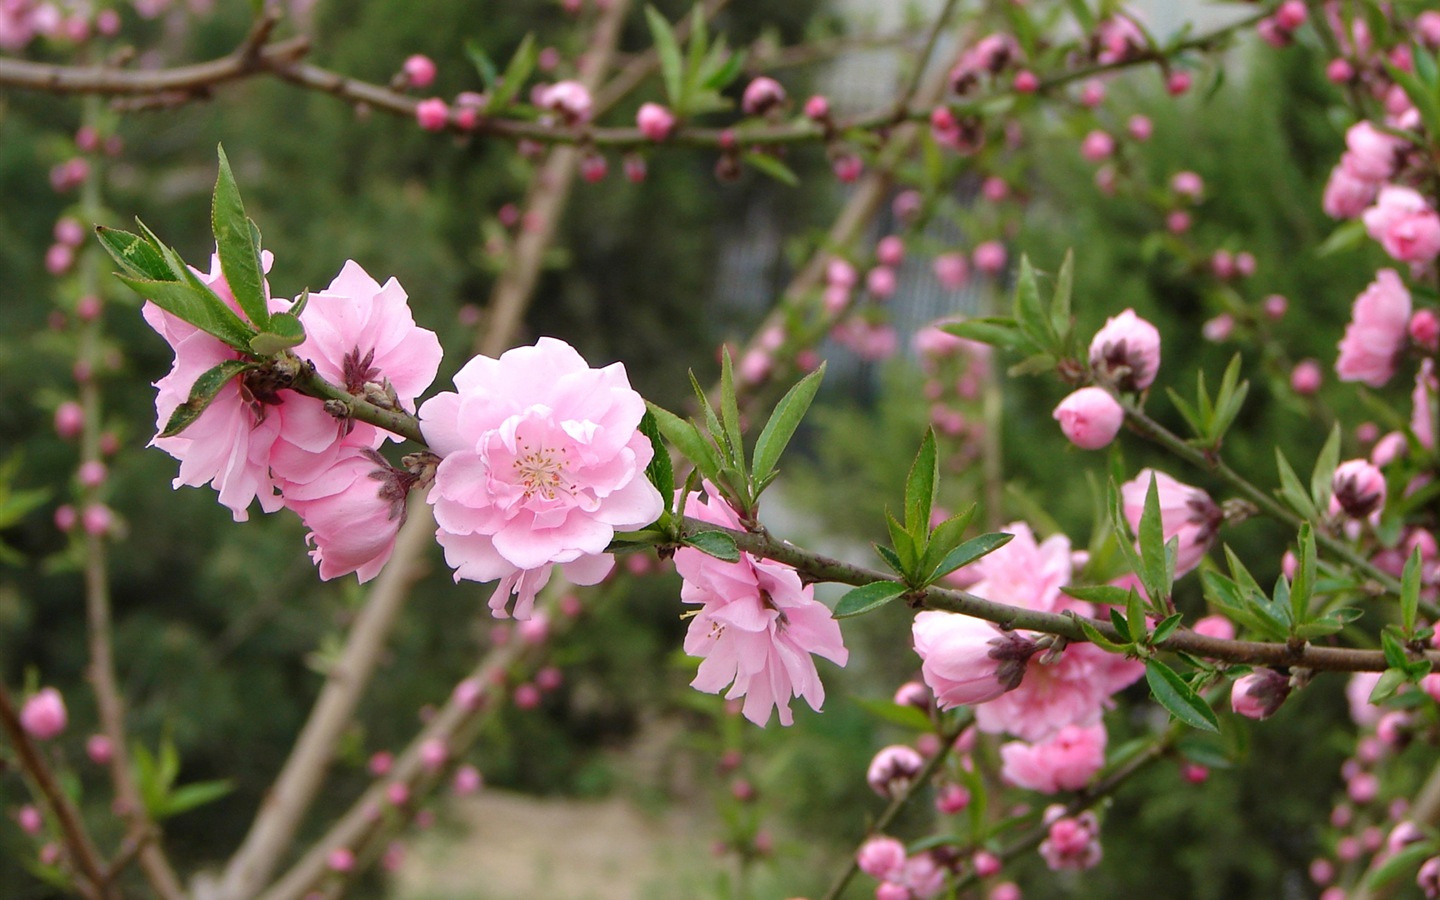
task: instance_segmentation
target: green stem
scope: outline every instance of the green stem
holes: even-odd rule
[[[390,409],[382,407],[349,393],[344,389],[325,380],[310,365],[303,365],[290,388],[309,397],[342,404],[349,417],[375,426],[421,444],[426,444],[418,417],[401,409]]]

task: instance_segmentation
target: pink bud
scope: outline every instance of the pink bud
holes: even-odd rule
[[[36,835],[42,830],[44,823],[42,814],[35,806],[27,804],[19,809],[16,814],[17,823],[25,833],[32,836]]]
[[[830,105],[828,99],[823,95],[813,95],[806,101],[803,112],[806,117],[818,122],[825,122],[830,117]]]
[[[736,778],[731,782],[730,791],[733,798],[743,803],[748,803],[753,801],[757,798],[758,794],[753,784],[745,778]]]
[[[403,64],[403,73],[411,86],[421,88],[429,86],[436,79],[437,69],[435,63],[427,56],[420,54],[415,54],[407,58]]]
[[[72,247],[80,245],[85,239],[86,231],[83,225],[76,219],[69,217],[65,217],[58,220],[54,226],[53,233],[54,238],[57,243]]]
[[[67,401],[62,403],[57,407],[54,418],[54,427],[58,435],[66,440],[76,438],[82,433],[85,419],[83,409],[77,401]]]
[[[583,123],[589,120],[593,110],[593,100],[588,88],[579,82],[572,80],[564,80],[553,84],[539,87],[534,93],[535,105],[548,109],[560,115],[567,124],[574,125]]]
[[[583,605],[578,596],[572,593],[567,593],[560,598],[559,605],[562,614],[568,618],[577,618],[583,611]]]
[[[1195,763],[1187,762],[1181,766],[1181,777],[1188,783],[1197,785],[1205,783],[1208,779],[1210,770],[1206,767]]]
[[[544,73],[548,73],[557,68],[561,60],[560,52],[556,47],[548,46],[541,49],[537,57],[537,68]]]
[[[1440,12],[1431,10],[1419,13],[1414,22],[1414,29],[1421,41],[1429,48],[1433,50],[1440,46]]]
[[[74,529],[78,522],[78,513],[72,505],[64,504],[56,508],[54,516],[54,521],[57,528],[63,532],[68,532]]]
[[[662,141],[669,137],[676,123],[676,117],[669,109],[657,103],[647,102],[641,106],[637,114],[637,127],[645,138],[651,141],[658,142]]]
[[[1373,802],[1378,795],[1379,789],[1379,782],[1377,776],[1372,773],[1363,771],[1356,774],[1347,781],[1347,794],[1353,803],[1364,805]]]
[[[339,873],[347,873],[353,870],[355,863],[355,857],[352,851],[347,848],[341,847],[331,850],[327,857],[327,865],[330,870]]]
[[[474,711],[479,709],[484,699],[484,687],[477,679],[465,679],[457,684],[452,694],[453,701],[461,708],[467,711]]]
[[[63,732],[67,724],[68,717],[63,698],[59,691],[52,687],[44,687],[27,699],[22,708],[20,715],[21,724],[26,733],[37,740],[46,741],[54,738]]]
[[[587,183],[597,183],[605,178],[608,172],[608,164],[605,157],[597,153],[589,153],[580,161],[580,175]]]
[[[93,734],[86,741],[86,752],[88,757],[94,764],[103,766],[109,764],[113,757],[113,746],[109,738],[102,734]]]
[[[418,103],[415,112],[417,121],[421,128],[433,132],[438,132],[445,129],[449,120],[449,105],[441,98],[429,98]]]
[[[522,641],[532,646],[542,645],[548,638],[550,633],[548,616],[541,612],[537,612],[531,618],[518,621],[516,625],[517,633]]]
[[[784,88],[772,78],[762,76],[754,79],[748,84],[743,94],[741,106],[744,113],[751,116],[762,115],[784,103],[786,96]]]
[[[906,791],[913,780],[923,767],[924,761],[920,753],[913,748],[905,745],[891,745],[880,750],[871,761],[867,773],[867,782],[876,793],[883,797],[892,798]]]
[[[1166,82],[1166,91],[1173,96],[1179,96],[1187,92],[1192,85],[1193,81],[1191,74],[1187,71],[1183,70],[1176,70],[1169,75]]]
[[[1092,162],[1097,162],[1105,159],[1112,155],[1115,149],[1115,141],[1107,132],[1100,130],[1093,130],[1086,135],[1081,144],[1081,155],[1086,159]]]
[[[482,777],[475,767],[467,764],[459,767],[455,772],[452,784],[452,790],[458,796],[466,796],[474,793],[480,789],[483,783]]]
[[[1211,258],[1211,269],[1215,276],[1223,280],[1227,280],[1233,277],[1235,273],[1234,259],[1228,250],[1220,249],[1215,251]]]
[[[85,125],[78,129],[74,138],[77,149],[86,153],[92,153],[100,148],[100,137],[98,132],[93,126]]]
[[[1087,108],[1096,108],[1104,101],[1106,93],[1104,83],[1095,79],[1088,81],[1082,86],[1080,96],[1080,103]]]
[[[444,741],[437,739],[428,739],[422,743],[419,749],[419,757],[422,767],[432,773],[441,769],[447,761],[449,753]]]
[[[1052,417],[1059,421],[1063,432],[1070,441],[1083,449],[1100,449],[1113,441],[1124,421],[1124,410],[1110,393],[1099,387],[1092,386],[1079,389],[1067,396],[1054,410]]]
[[[1201,331],[1203,337],[1207,340],[1218,343],[1227,340],[1232,334],[1235,323],[1234,319],[1229,313],[1221,313],[1203,324]]]
[[[1232,688],[1231,705],[1236,713],[1257,720],[1267,718],[1274,714],[1284,702],[1290,691],[1289,678],[1273,669],[1258,669],[1236,680]]]
[[[954,291],[958,290],[964,286],[969,277],[969,265],[963,253],[951,253],[940,254],[934,260],[932,266],[935,276],[942,286],[949,290]]]
[[[99,461],[91,460],[83,463],[79,468],[77,475],[78,480],[82,486],[92,489],[97,488],[105,483],[107,476],[107,470],[105,465]]]
[[[1167,229],[1172,233],[1177,234],[1184,234],[1191,228],[1191,217],[1189,213],[1183,210],[1176,210],[1169,213],[1166,220]]]
[[[113,515],[110,509],[103,504],[96,503],[86,507],[81,515],[81,523],[87,534],[94,536],[100,536],[109,532],[113,524]]]
[[[988,896],[988,900],[1022,900],[1022,892],[1018,885],[1013,882],[1004,882],[997,885],[993,888]]]
[[[87,294],[81,296],[76,302],[76,317],[83,322],[91,322],[98,318],[102,311],[102,303],[99,297],[93,294]]]
[[[1440,349],[1440,320],[1434,310],[1426,308],[1415,311],[1408,324],[1408,332],[1412,340],[1420,347],[1432,353]]]
[[[1288,309],[1288,302],[1287,298],[1279,294],[1271,294],[1266,297],[1263,302],[1263,309],[1266,316],[1272,320],[1278,321],[1283,318]]]
[[[1428,900],[1435,900],[1440,897],[1440,856],[1428,858],[1421,866],[1416,877],[1417,885]]]
[[[407,784],[401,781],[397,781],[389,784],[386,789],[386,797],[388,802],[392,805],[398,807],[406,805],[410,799],[410,790]]]
[[[1286,30],[1293,31],[1301,26],[1307,18],[1307,9],[1303,0],[1285,0],[1277,10],[1274,17],[1277,23]]]
[[[1110,317],[1092,339],[1089,350],[1090,366],[1101,380],[1112,384],[1121,391],[1141,391],[1149,387],[1157,377],[1160,360],[1160,335],[1154,325],[1136,315],[1133,309],[1127,309],[1116,316]]]
[[[1362,458],[1344,461],[1336,467],[1332,480],[1332,513],[1342,510],[1349,516],[1356,519],[1364,518],[1377,512],[1383,507],[1386,496],[1386,485],[1383,473],[1368,460]]]
[[[1342,58],[1337,58],[1330,61],[1326,67],[1326,79],[1335,84],[1347,84],[1355,78],[1355,71],[1352,65],[1346,60]]]
[[[1153,133],[1153,124],[1147,116],[1137,114],[1130,117],[1127,124],[1127,129],[1131,137],[1138,142],[1144,142],[1149,140]]]
[[[883,238],[878,242],[876,250],[876,259],[882,266],[898,267],[903,260],[905,252],[904,240],[898,236],[891,235]]]
[[[1313,395],[1321,387],[1323,371],[1320,365],[1315,359],[1306,359],[1297,364],[1291,373],[1291,386],[1296,393],[1305,396]]]
[[[879,836],[870,838],[863,843],[857,852],[856,863],[859,869],[866,874],[882,881],[900,872],[906,862],[906,852],[903,844],[894,838]]]
[[[70,268],[74,260],[74,249],[70,246],[58,243],[50,246],[45,254],[45,266],[48,273],[59,276]]]
[[[990,878],[1001,870],[1003,864],[998,856],[988,850],[980,850],[973,855],[972,860],[976,875],[981,878]]]
[[[387,751],[377,751],[368,760],[367,767],[371,775],[378,777],[382,777],[389,773],[393,766],[394,759],[393,754]]]
[[[864,162],[858,155],[851,153],[842,153],[835,156],[832,162],[832,171],[838,181],[845,184],[851,184],[858,180],[864,171]]]
[[[38,856],[39,860],[43,865],[50,866],[54,866],[58,864],[62,857],[62,851],[59,845],[55,843],[47,843],[41,847]]]
[[[886,299],[893,295],[896,289],[897,281],[895,271],[888,266],[880,265],[869,270],[866,277],[866,288],[869,293],[880,299]]]
[[[515,686],[513,697],[514,703],[517,708],[523,710],[530,710],[538,707],[542,699],[540,690],[533,683],[525,682]]]
[[[1015,91],[1022,94],[1031,94],[1037,91],[1040,85],[1039,78],[1032,72],[1028,70],[1021,70],[1014,76],[1013,85]]]
[[[1186,198],[1193,202],[1199,202],[1203,194],[1204,184],[1202,177],[1193,171],[1182,171],[1175,174],[1171,180],[1171,188],[1176,194]]]
[[[997,241],[986,241],[975,247],[972,257],[975,268],[985,274],[993,277],[998,275],[1006,268],[1007,256],[1004,245]]]
[[[95,22],[96,30],[103,36],[112,37],[119,33],[121,26],[121,20],[117,11],[112,9],[103,9],[96,14]]]
[[[1257,263],[1253,254],[1247,251],[1241,251],[1235,255],[1235,271],[1238,276],[1247,278],[1253,276],[1255,272]]]

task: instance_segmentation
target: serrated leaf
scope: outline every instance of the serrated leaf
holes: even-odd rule
[[[733,537],[728,533],[716,531],[703,531],[682,537],[682,543],[725,562],[735,563],[740,561],[740,552]]]
[[[907,588],[903,583],[882,581],[858,587],[845,594],[837,604],[833,614],[834,618],[846,618],[866,613],[892,602],[906,592]]]
[[[938,486],[939,472],[938,453],[933,429],[927,427],[919,450],[907,477],[904,496],[905,528],[917,545],[917,552],[921,552],[928,541],[931,514]]]
[[[941,523],[932,530],[925,553],[918,566],[919,571],[934,572],[945,556],[962,542],[963,534],[973,520],[977,510],[977,505],[972,503],[964,512],[953,516]]]
[[[1153,644],[1160,644],[1173,634],[1183,620],[1183,615],[1178,613],[1170,616],[1158,623],[1149,638]]]
[[[1071,309],[1074,275],[1074,250],[1068,248],[1056,278],[1056,283],[1051,302],[1050,315],[1052,330],[1063,345],[1065,337],[1072,331]],[[1061,346],[1062,352],[1068,352],[1069,348]]]
[[[756,440],[753,455],[752,476],[757,483],[764,483],[775,470],[775,466],[810,406],[824,376],[826,364],[822,363],[819,367],[793,386],[779,401]]]
[[[249,341],[255,334],[223,300],[203,286],[198,290],[193,284],[174,281],[152,281],[139,279],[117,273],[116,278],[142,297],[150,300],[162,309],[238,350],[250,353]]]
[[[993,552],[1013,540],[1013,535],[1006,533],[987,533],[966,541],[945,555],[935,570],[928,575],[927,582],[933,582]]]
[[[1158,609],[1169,592],[1166,576],[1167,567],[1163,523],[1160,511],[1158,484],[1152,471],[1139,524],[1138,542],[1143,569],[1139,574],[1152,604]]]
[[[1217,447],[1243,407],[1249,388],[1248,382],[1238,381],[1241,368],[1241,357],[1237,353],[1228,365],[1222,377],[1222,382],[1215,401],[1207,437],[1210,444]]]
[[[676,114],[682,116],[688,113],[684,88],[682,55],[673,31],[668,21],[654,7],[646,5],[645,12],[646,19],[659,59],[662,78],[668,100]]]
[[[173,275],[159,250],[147,239],[133,233],[97,225],[96,235],[102,246],[128,276],[149,281],[173,281]]]
[[[668,450],[664,443],[654,412],[648,406],[639,424],[639,431],[646,436],[651,445],[653,455],[645,470],[647,478],[660,494],[663,499],[665,510],[671,510],[676,502],[676,488],[673,469]],[[677,514],[684,510],[676,510]]]
[[[705,479],[713,481],[718,475],[720,464],[714,449],[695,425],[652,403],[647,403],[648,410],[653,415],[660,433],[688,459],[692,462]]]
[[[241,197],[224,150],[221,146],[218,150],[219,166],[213,196],[211,221],[223,274],[232,294],[247,318],[261,332],[267,331],[270,319],[262,262],[251,224],[246,215]]]
[[[1179,675],[1162,662],[1154,658],[1146,660],[1146,679],[1154,698],[1178,720],[1194,728],[1219,733],[1218,722],[1212,709]]]
[[[1314,588],[1316,576],[1316,550],[1311,525],[1307,522],[1301,525],[1298,537],[1299,554],[1295,576],[1290,592],[1291,616],[1293,623],[1304,623],[1308,618],[1310,603]]]
[[[266,329],[251,339],[250,348],[256,355],[268,357],[297,346],[305,341],[305,331],[297,316],[289,312],[273,314]]]
[[[1144,607],[1137,593],[1131,591],[1127,600],[1125,615],[1128,635],[1132,641],[1139,643],[1147,637],[1149,631]]]
[[[879,544],[873,544],[874,548],[878,554],[889,568],[899,576],[906,577],[907,573],[904,563],[896,552],[889,547]]]
[[[921,557],[916,547],[912,537],[901,523],[887,510],[886,514],[887,528],[890,534],[893,547],[908,577],[908,573],[916,570]]]
[[[799,187],[799,177],[784,163],[774,156],[765,153],[755,152],[746,152],[741,155],[742,162],[750,165],[764,174],[777,181],[790,187]]]
[[[227,360],[202,374],[192,386],[188,398],[175,409],[158,437],[171,437],[180,433],[201,415],[221,390],[238,374],[255,367],[253,363],[243,360]]]

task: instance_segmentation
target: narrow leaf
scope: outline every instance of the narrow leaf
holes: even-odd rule
[[[251,224],[246,216],[241,197],[225,153],[222,146],[218,151],[219,165],[212,206],[212,226],[223,274],[234,297],[247,318],[262,332],[267,331],[270,318],[261,258],[253,238]]]
[[[1307,621],[1316,578],[1316,550],[1311,525],[1307,522],[1301,525],[1298,538],[1299,559],[1294,581],[1291,586],[1290,597],[1292,621],[1298,624]]]
[[[1139,573],[1152,603],[1159,609],[1170,587],[1166,578],[1166,562],[1165,541],[1156,478],[1152,472],[1145,497],[1138,536],[1143,571]]]
[[[766,480],[775,469],[776,464],[812,403],[824,375],[825,366],[822,362],[820,367],[795,384],[779,401],[756,440],[753,455],[753,476],[758,483]]]
[[[1420,548],[1417,543],[1402,572],[1400,599],[1404,631],[1407,637],[1413,634],[1417,615],[1421,578],[1421,568],[1422,564]]]
[[[1101,633],[1089,620],[1082,616],[1076,618],[1088,641],[1106,651],[1112,653],[1125,653],[1131,645],[1114,642]]]
[[[650,402],[647,409],[653,416],[659,432],[691,462],[704,478],[713,481],[718,474],[720,465],[714,449],[703,436],[695,425]]]
[[[774,156],[759,152],[746,152],[741,155],[742,161],[750,165],[764,174],[777,181],[790,187],[798,187],[800,182],[798,176],[784,163]]]
[[[173,281],[152,281],[134,278],[117,273],[116,277],[142,297],[150,300],[162,309],[207,333],[236,349],[248,353],[254,331],[240,319],[228,305],[212,292],[202,286],[198,289],[192,284]]]
[[[1309,494],[1301,482],[1280,448],[1276,446],[1275,451],[1281,485],[1280,494],[1298,514],[1311,521],[1316,521],[1319,517],[1316,509],[1310,498]]]
[[[488,112],[498,111],[507,106],[519,93],[535,67],[539,53],[533,33],[527,33],[518,46],[492,94],[486,108]]]
[[[1178,720],[1190,726],[1204,731],[1219,732],[1218,722],[1212,709],[1178,674],[1157,659],[1148,659],[1146,663],[1146,679],[1154,698]]]
[[[906,592],[906,585],[896,582],[882,581],[855,588],[843,596],[837,605],[833,614],[834,618],[845,618],[866,613],[892,602]]]
[[[723,561],[733,563],[740,561],[740,552],[733,537],[725,532],[715,531],[704,531],[683,537],[682,543]]]
[[[662,77],[669,103],[676,114],[683,116],[688,112],[685,101],[681,50],[669,23],[653,6],[647,6],[645,10],[646,21],[651,33],[659,59]]]
[[[1022,255],[1019,270],[1014,305],[1014,317],[1027,337],[1043,350],[1054,348],[1054,333],[1040,299],[1036,273],[1026,256]]]
[[[939,478],[938,455],[934,431],[927,428],[919,450],[907,477],[905,492],[905,529],[916,542],[918,548],[923,547],[928,540],[931,516]]]
[[[668,449],[665,445],[653,411],[647,407],[639,425],[640,432],[646,436],[652,447],[652,458],[646,468],[646,477],[662,496],[665,510],[671,510],[676,502],[676,489],[673,469]],[[684,511],[676,509],[677,513]]]
[[[1337,422],[1332,428],[1326,442],[1317,458],[1311,477],[1310,485],[1311,497],[1317,510],[1328,509],[1333,489],[1332,484],[1335,470],[1339,464],[1340,444],[1340,428]]]
[[[1006,533],[987,533],[964,542],[946,555],[935,570],[927,577],[927,582],[933,582],[971,563],[1009,543],[1014,535]]]
[[[96,229],[97,237],[103,247],[129,277],[153,281],[169,281],[174,279],[161,253],[147,239],[132,233],[99,225]]]
[[[254,367],[253,363],[243,360],[228,360],[203,373],[192,386],[189,397],[174,410],[159,437],[171,437],[180,433],[197,419],[211,403],[216,395],[236,376],[246,370]]]

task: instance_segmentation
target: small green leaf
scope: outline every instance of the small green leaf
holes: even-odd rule
[[[1401,583],[1400,601],[1404,631],[1407,636],[1413,635],[1416,622],[1421,582],[1421,568],[1422,564],[1420,548],[1417,544],[1403,569]]]
[[[173,281],[173,276],[162,255],[149,240],[133,233],[98,225],[96,234],[102,246],[128,276],[149,281]]]
[[[1152,471],[1144,502],[1138,536],[1141,560],[1143,567],[1139,574],[1152,604],[1158,609],[1169,592],[1170,586],[1166,577],[1167,569],[1163,523],[1160,511],[1157,481]]]
[[[858,587],[850,591],[841,598],[833,613],[834,618],[845,618],[867,613],[891,602],[905,593],[907,589],[906,585],[897,582],[881,581]]]
[[[1129,596],[1134,592],[1129,588],[1125,588],[1112,585],[1095,585],[1091,586],[1064,586],[1059,589],[1067,595],[1083,601],[1105,605],[1116,606],[1123,606],[1128,602]]]
[[[533,33],[527,33],[517,48],[495,88],[491,93],[486,112],[495,112],[504,109],[519,93],[535,67],[539,53]]]
[[[1014,316],[1024,334],[1042,350],[1053,348],[1055,344],[1055,337],[1050,320],[1046,315],[1040,298],[1036,273],[1026,256],[1022,255],[1020,262],[1014,305]]]
[[[721,419],[725,441],[728,446],[731,464],[738,470],[743,472],[745,460],[744,448],[739,415],[737,397],[734,384],[733,363],[727,346],[722,357],[721,396]]]
[[[1335,470],[1338,466],[1340,450],[1340,428],[1337,422],[1332,428],[1330,434],[1317,459],[1311,477],[1310,486],[1312,499],[1317,510],[1328,509],[1333,489],[1332,484]]]
[[[1409,665],[1410,661],[1403,645],[1391,630],[1387,629],[1381,633],[1382,649],[1387,663],[1391,668],[1400,669],[1406,669]]]
[[[1149,628],[1146,619],[1146,611],[1138,595],[1132,590],[1129,595],[1126,606],[1126,621],[1128,634],[1131,640],[1138,643],[1146,639],[1149,633]]]
[[[1281,495],[1298,514],[1311,521],[1316,521],[1320,518],[1311,500],[1308,492],[1304,487],[1280,448],[1276,447],[1275,452],[1281,483]]]
[[[723,561],[733,563],[740,561],[740,552],[733,537],[728,533],[717,531],[703,531],[683,537],[682,543]]]
[[[1013,319],[1008,317],[971,318],[961,322],[946,324],[940,328],[947,333],[994,346],[1021,352],[1033,352],[1041,349],[1023,334]]]
[[[894,550],[902,564],[907,574],[917,569],[921,556],[918,552],[913,538],[887,509],[886,519]]]
[[[965,511],[942,522],[932,530],[924,555],[916,568],[921,572],[935,572],[946,555],[962,542],[963,534],[973,520],[977,510],[977,505],[972,503]]]
[[[810,406],[824,376],[825,367],[824,363],[797,383],[779,401],[756,440],[753,455],[753,477],[757,484],[764,484],[775,470],[775,466]]]
[[[1379,704],[1393,696],[1408,679],[1408,673],[1403,668],[1391,668],[1383,672],[1371,692],[1368,699],[1369,704]]]
[[[1303,623],[1309,618],[1309,609],[1316,579],[1316,550],[1311,525],[1307,522],[1301,525],[1298,538],[1299,556],[1298,564],[1290,595],[1292,622]]]
[[[1354,219],[1345,222],[1336,227],[1326,239],[1316,250],[1316,255],[1322,258],[1360,246],[1366,237],[1367,233],[1363,220]]]
[[[482,80],[484,87],[489,91],[493,91],[497,86],[499,79],[498,70],[493,61],[481,46],[472,39],[467,39],[464,45],[464,51],[467,57],[475,67]]]
[[[1126,653],[1130,648],[1129,644],[1116,643],[1108,638],[1097,629],[1089,620],[1082,616],[1076,616],[1077,620],[1088,641],[1106,651],[1112,653]]]
[[[155,813],[156,819],[164,819],[172,817],[213,802],[233,791],[233,784],[227,780],[216,780],[185,785],[176,789],[163,799]]]
[[[653,411],[647,407],[639,425],[640,432],[646,436],[652,447],[652,458],[646,469],[646,477],[656,488],[663,500],[665,510],[671,510],[676,501],[676,488],[673,470],[668,449],[664,443]]]
[[[1072,299],[1074,275],[1074,256],[1073,249],[1068,249],[1056,278],[1056,284],[1052,297],[1050,315],[1052,330],[1062,339],[1071,333],[1072,327],[1071,299]]]
[[[232,294],[250,322],[262,332],[266,332],[270,317],[261,257],[252,224],[246,216],[242,200],[224,150],[221,146],[218,150],[219,165],[212,206],[212,226],[222,270]]]
[[[250,340],[250,348],[256,355],[265,357],[272,356],[303,343],[305,339],[305,331],[297,316],[289,312],[272,314],[267,328]]]
[[[777,181],[790,187],[798,187],[800,182],[798,176],[784,163],[774,156],[759,152],[746,152],[741,155],[742,161],[750,165],[764,174]]]
[[[883,721],[919,732],[929,732],[934,730],[934,723],[927,714],[915,706],[897,704],[889,701],[855,697],[852,701],[863,710]]]
[[[919,552],[928,542],[931,515],[938,485],[939,471],[938,453],[933,429],[927,428],[919,450],[907,477],[905,492],[905,529],[915,541]]]
[[[1159,660],[1153,658],[1146,660],[1146,679],[1154,698],[1178,720],[1190,726],[1204,731],[1219,732],[1218,722],[1212,709],[1179,675]]]
[[[695,425],[652,403],[647,403],[648,411],[653,415],[660,433],[690,461],[705,479],[713,481],[718,475],[720,463],[714,449]]]
[[[156,281],[144,280],[117,273],[116,278],[144,298],[150,300],[165,311],[211,335],[239,351],[250,352],[249,343],[255,332],[240,319],[226,303],[206,287],[175,281]]]
[[[683,64],[680,48],[669,22],[653,6],[647,6],[645,10],[646,20],[659,58],[662,77],[669,103],[676,114],[682,116],[689,112],[686,104],[683,76]]]
[[[1423,861],[1437,852],[1435,841],[1428,840],[1409,845],[1389,856],[1381,863],[1366,874],[1363,883],[1368,891],[1378,891],[1403,878],[1408,880]]]
[[[1184,615],[1177,613],[1160,621],[1150,635],[1150,641],[1154,644],[1163,643],[1180,626]]]
[[[874,548],[878,554],[890,569],[895,572],[898,576],[907,577],[907,571],[904,563],[896,552],[889,547],[879,544],[873,544]]]
[[[164,429],[157,437],[171,437],[180,433],[200,416],[217,395],[234,377],[247,370],[255,367],[254,363],[243,360],[229,360],[219,364],[201,375],[192,386],[189,396],[186,401],[178,406],[171,415]]]
[[[946,555],[935,570],[928,575],[927,582],[933,582],[975,561],[1009,543],[1013,537],[1011,533],[987,533],[964,542]]]

